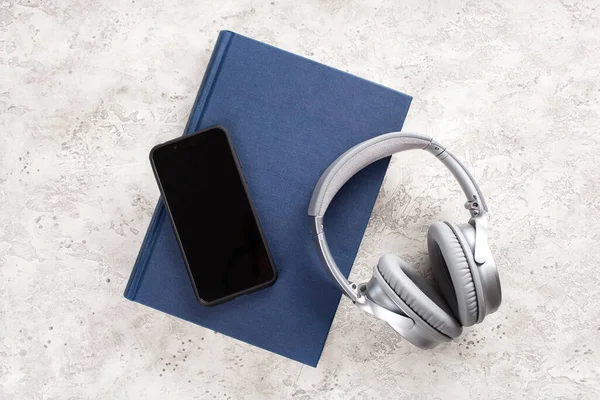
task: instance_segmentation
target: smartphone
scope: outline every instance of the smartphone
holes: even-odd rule
[[[150,151],[150,160],[155,176],[198,300],[203,306],[213,306],[272,285],[277,279],[276,269],[246,184],[240,164],[227,131],[221,127],[212,127],[205,130],[184,136],[156,146]]]

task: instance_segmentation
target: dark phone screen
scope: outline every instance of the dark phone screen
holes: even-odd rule
[[[200,298],[209,303],[271,281],[275,273],[243,183],[243,178],[237,167],[235,156],[224,131],[217,128],[188,136],[182,139],[156,148],[152,154],[155,173],[162,188],[162,192],[175,226],[188,267]]]

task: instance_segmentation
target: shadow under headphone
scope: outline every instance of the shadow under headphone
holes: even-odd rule
[[[464,328],[482,322],[485,317],[499,308],[501,301],[501,288],[498,272],[488,244],[487,230],[488,220],[488,209],[481,190],[470,173],[449,151],[429,137],[413,134],[395,132],[382,135],[358,144],[344,153],[329,166],[317,183],[310,202],[308,213],[311,219],[311,228],[320,258],[330,274],[343,292],[358,307],[387,323],[404,338],[420,348],[429,349],[459,336]],[[323,228],[323,218],[331,201],[344,184],[359,171],[374,162],[399,152],[417,149],[422,149],[432,154],[448,168],[459,183],[467,198],[465,205],[471,216],[467,224],[456,224],[449,222],[436,222],[429,227],[427,240],[433,276],[437,286],[437,290],[404,261],[395,255],[387,254],[381,257],[373,272],[373,276],[368,283],[358,284],[348,281],[338,268],[329,249]]]

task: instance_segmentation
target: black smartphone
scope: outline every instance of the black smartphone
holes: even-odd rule
[[[221,127],[214,127],[155,146],[151,151],[150,161],[196,294],[199,302],[206,306],[213,306],[271,285],[276,281],[277,273],[245,181],[240,164],[227,131]]]

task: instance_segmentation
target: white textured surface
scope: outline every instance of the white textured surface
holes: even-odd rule
[[[598,252],[600,241],[600,183],[598,142],[600,127],[600,9],[598,1],[425,2],[421,1],[220,1],[216,2],[81,1],[8,0],[0,5],[0,399],[102,398],[453,398],[600,398],[600,278]],[[415,96],[406,128],[436,136],[470,166],[483,187],[494,213],[491,237],[504,288],[504,306],[482,324],[466,330],[461,340],[428,352],[416,350],[385,327],[342,301],[318,369],[307,367],[124,300],[121,296],[158,195],[146,156],[152,145],[181,134],[219,29],[231,29],[406,92]],[[404,154],[394,159],[352,274],[366,278],[381,253],[393,252],[422,268],[426,267],[426,224],[437,219],[460,220],[462,200],[449,175],[423,155]]]

